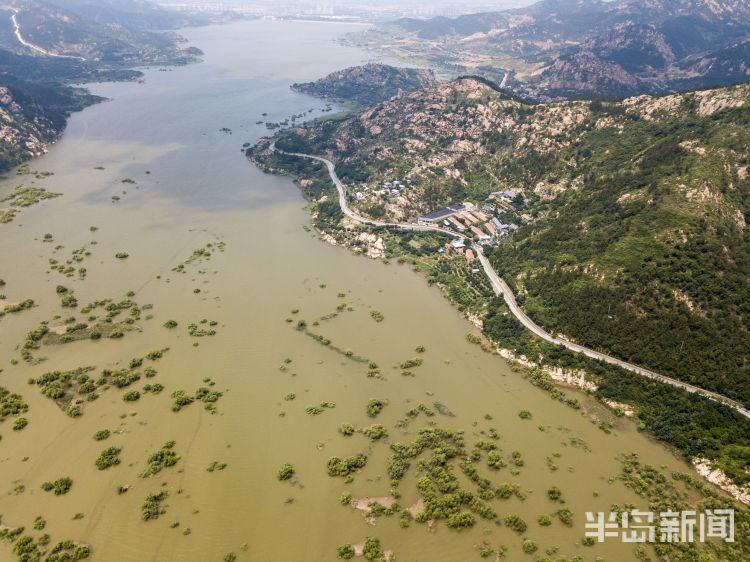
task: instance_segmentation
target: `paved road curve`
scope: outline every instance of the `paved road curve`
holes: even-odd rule
[[[12,7],[13,13],[11,19],[14,26],[14,33],[18,41],[23,45],[46,56],[61,58],[70,58],[83,61],[87,60],[82,57],[70,55],[63,55],[50,52],[42,48],[23,39],[20,29],[20,25],[17,20],[18,9]]]
[[[744,416],[750,419],[750,410],[738,402],[721,395],[657,373],[585,347],[548,333],[530,319],[519,306],[509,286],[494,271],[479,245],[471,244],[491,283],[495,295],[502,295],[507,305],[515,317],[527,328],[546,341],[565,347],[573,351],[582,353],[586,356],[618,366],[635,373],[682,389],[692,393],[696,393],[732,408]],[[406,230],[439,231],[457,238],[464,238],[452,231],[435,226],[421,225],[410,223],[388,223],[365,218],[357,214],[349,207],[346,196],[346,189],[336,173],[334,164],[329,160],[321,157],[300,153],[288,153],[276,148],[274,142],[269,149],[288,155],[313,159],[324,163],[334,184],[338,191],[339,203],[343,213],[356,222],[377,226],[390,226]]]

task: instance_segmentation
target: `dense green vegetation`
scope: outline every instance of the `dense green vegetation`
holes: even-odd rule
[[[344,477],[347,482],[349,482],[353,480],[352,474],[363,467],[367,464],[367,455],[360,453],[355,456],[348,457],[344,459],[334,456],[329,459],[327,465],[328,475],[333,477],[338,476]]]
[[[23,400],[22,396],[18,394],[10,392],[7,388],[0,386],[0,420],[2,420],[6,417],[12,415],[16,415],[27,412],[29,408],[27,404]]]
[[[618,477],[624,484],[646,500],[656,514],[655,521],[657,536],[654,550],[662,559],[703,560],[708,559],[699,550],[702,546],[718,560],[746,560],[750,555],[750,509],[717,492],[712,486],[690,475],[683,473],[673,473],[668,476],[659,471],[656,467],[641,463],[636,453],[622,456],[622,472]],[[732,543],[721,541],[708,541],[704,544],[698,543],[672,543],[660,541],[660,513],[670,511],[694,510],[700,513],[707,509],[734,509],[735,539]],[[635,553],[640,556],[645,549],[641,546]]]
[[[179,389],[170,394],[173,399],[172,406],[172,410],[176,412],[198,400],[204,403],[204,409],[214,414],[217,410],[215,404],[223,394],[221,392],[212,390],[206,387],[199,387],[192,396],[188,394],[183,390]]]
[[[114,446],[103,450],[95,460],[95,464],[99,470],[104,470],[121,463],[119,456],[122,449]]]
[[[168,494],[166,491],[162,491],[156,494],[148,494],[145,499],[141,507],[142,519],[145,521],[156,519],[166,512],[166,508],[161,503],[167,498]]]
[[[139,475],[144,478],[158,473],[164,468],[174,466],[181,458],[173,449],[176,441],[169,441],[164,444],[160,450],[150,454],[147,460],[148,465],[147,469]]]
[[[388,401],[380,399],[373,398],[368,401],[366,408],[366,412],[369,417],[376,417],[383,409]]]
[[[295,471],[292,465],[286,462],[279,470],[277,474],[278,480],[282,481],[291,479],[295,472]]]
[[[9,205],[8,209],[4,209],[0,210],[0,223],[4,223],[11,222],[21,208],[28,207],[37,203],[43,200],[58,197],[63,194],[48,192],[43,188],[37,187],[27,187],[20,185],[11,192],[0,198],[0,203],[5,203]],[[2,152],[0,150],[0,170],[7,169],[9,166],[6,160],[8,157],[3,158]]]
[[[53,491],[55,495],[63,495],[67,493],[71,488],[73,483],[72,479],[68,477],[62,477],[57,479],[53,482],[45,482],[40,486],[45,491]]]
[[[737,211],[750,218],[750,184],[737,175],[736,168],[750,149],[747,127],[750,122],[750,105],[704,117],[681,114],[658,123],[626,120],[614,151],[606,141],[606,131],[591,131],[577,147],[544,164],[535,173],[538,178],[560,173],[559,163],[570,157],[579,161],[573,176],[583,179],[583,187],[546,205],[551,214],[520,230],[489,255],[500,276],[528,294],[520,301],[535,321],[551,331],[567,334],[583,345],[604,350],[616,356],[750,404],[750,365],[745,358],[750,345],[750,255],[743,228],[726,214]],[[718,214],[707,206],[688,206],[679,184],[695,185],[705,181],[718,196]],[[684,149],[682,144],[698,141],[711,156]]]

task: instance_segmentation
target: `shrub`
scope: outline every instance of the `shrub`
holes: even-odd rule
[[[28,421],[27,419],[23,417],[18,417],[14,422],[12,428],[14,431],[18,431],[23,429],[24,428],[28,425]]]
[[[44,482],[40,487],[45,491],[54,491],[54,495],[63,495],[67,493],[72,486],[73,482],[71,478],[67,477],[61,477],[54,481],[54,483],[48,482]]]
[[[531,419],[532,415],[530,411],[526,410],[521,410],[518,415],[521,419]]]
[[[174,328],[178,326],[178,324],[175,320],[171,320],[171,319],[164,323],[164,327],[170,329]]]
[[[364,467],[367,462],[367,456],[360,452],[358,455],[343,459],[334,456],[330,458],[327,464],[328,475],[333,477],[338,476],[346,477],[357,470]]]
[[[117,252],[115,255],[116,258],[120,259],[124,259],[130,256],[129,255],[129,254],[125,252]]]
[[[367,415],[370,417],[376,417],[382,410],[387,402],[381,399],[377,399],[373,398],[368,401],[366,409]]]
[[[145,499],[142,505],[142,519],[145,521],[156,519],[165,512],[160,503],[167,497],[167,491],[162,491],[157,494],[148,494]]]
[[[383,551],[380,544],[380,539],[373,537],[366,537],[363,550],[363,554],[365,558],[370,561],[376,561],[381,559],[384,555]]]
[[[346,436],[350,436],[354,434],[355,430],[353,426],[352,425],[347,423],[343,423],[339,428],[339,432],[343,435]]]
[[[549,515],[545,514],[541,514],[538,518],[538,522],[540,526],[547,526],[551,525],[551,519]]]
[[[95,464],[99,470],[104,470],[120,463],[119,455],[122,449],[113,446],[103,450],[95,460]]]
[[[292,465],[286,462],[279,470],[277,476],[279,481],[283,481],[288,480],[296,473]]]
[[[140,398],[140,394],[141,393],[136,390],[131,390],[123,394],[123,400],[127,402],[132,402],[136,401]]]
[[[102,430],[100,430],[96,432],[93,436],[95,440],[99,441],[107,439],[111,435],[110,430],[106,429]]]
[[[370,314],[373,319],[378,323],[383,321],[384,320],[384,316],[380,311],[376,310],[372,309],[374,310],[370,310]]]
[[[562,493],[560,489],[556,486],[552,486],[552,487],[548,489],[547,494],[548,498],[553,501],[558,501],[562,498]]]
[[[531,540],[525,540],[523,544],[522,545],[522,549],[525,553],[530,554],[534,552],[538,549],[537,543],[535,541]]]
[[[562,508],[555,513],[562,523],[569,527],[573,524],[572,517],[573,519],[573,511],[566,507]]]
[[[342,559],[347,560],[352,559],[355,555],[355,550],[351,544],[346,543],[341,545],[337,549],[337,556]]]
[[[524,533],[527,528],[525,521],[516,514],[509,513],[504,516],[504,521],[505,525],[514,531],[520,534]]]
[[[373,441],[375,441],[388,436],[388,432],[384,426],[380,424],[374,424],[363,432],[368,437]]]

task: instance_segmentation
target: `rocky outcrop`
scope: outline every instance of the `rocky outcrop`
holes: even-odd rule
[[[436,85],[438,81],[432,70],[412,68],[398,68],[381,64],[369,64],[353,67],[332,73],[314,82],[293,84],[291,88],[295,91],[329,99],[354,102],[363,106],[370,106],[394,98],[399,97],[416,90]]]

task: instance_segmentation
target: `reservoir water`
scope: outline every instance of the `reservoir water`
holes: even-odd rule
[[[145,83],[95,84],[91,91],[111,99],[72,116],[63,138],[30,167],[55,174],[42,179],[12,174],[0,183],[0,196],[22,183],[64,194],[21,211],[12,223],[0,224],[0,272],[7,301],[35,300],[35,308],[0,319],[0,383],[29,402],[28,427],[12,432],[10,419],[0,425],[0,509],[3,525],[24,526],[35,538],[34,519],[42,515],[53,542],[68,539],[90,544],[94,561],[217,561],[234,551],[242,561],[335,561],[337,546],[375,536],[402,561],[458,561],[479,559],[475,544],[507,545],[509,560],[532,559],[520,550],[524,538],[537,541],[540,553],[557,545],[560,555],[630,559],[633,548],[618,541],[587,548],[581,546],[586,511],[609,511],[610,505],[632,503],[644,509],[643,500],[610,477],[620,473],[619,454],[638,452],[642,460],[669,471],[690,469],[661,445],[639,433],[632,422],[619,418],[611,435],[599,430],[585,414],[553,399],[511,370],[507,363],[465,340],[471,327],[435,288],[407,267],[368,260],[322,242],[302,226],[310,224],[304,200],[290,179],[263,174],[247,162],[241,148],[268,133],[264,124],[312,110],[311,117],[324,115],[325,102],[292,92],[288,85],[373,59],[369,53],[341,46],[336,38],[355,26],[263,20],[185,30],[190,43],[206,51],[204,63],[180,68],[147,70]],[[392,485],[386,469],[390,442],[411,443],[428,425],[464,431],[468,450],[494,427],[500,436],[496,444],[509,466],[494,472],[478,461],[479,471],[494,482],[517,483],[526,497],[491,501],[498,514],[517,513],[529,524],[523,535],[480,518],[473,528],[459,532],[440,522],[400,528],[397,514],[370,524],[359,511],[340,505],[339,496],[347,490],[356,498],[387,496]],[[127,367],[130,359],[164,347],[170,350],[152,364],[158,376],[136,382],[131,389],[158,382],[165,390],[125,403],[122,389],[108,388],[96,400],[82,404],[83,415],[73,419],[26,381],[46,372],[88,366],[111,370]],[[53,327],[71,316],[84,323],[83,304],[103,298],[123,299],[130,290],[140,305],[151,304],[124,338],[44,346],[33,355],[44,360],[30,365],[19,357],[25,334],[47,319]],[[180,388],[191,394],[208,377],[222,394],[214,416],[198,402],[173,413],[171,394]],[[345,456],[367,453],[369,462],[351,483],[327,475],[328,457]],[[545,491],[557,485],[574,516],[573,526],[539,527],[536,517],[559,509]],[[379,364],[381,377],[367,377],[367,365],[350,359],[294,329],[299,318],[338,347]],[[151,477],[141,478],[150,454],[172,439],[180,461]],[[63,262],[85,245],[86,279],[68,278],[49,267],[50,258]],[[360,433],[344,438],[337,429],[345,422],[361,428],[377,422],[387,427],[389,438],[373,443]],[[419,403],[444,405],[453,415],[421,416],[403,428],[395,424]],[[168,491],[159,519],[142,521],[140,508],[147,494]],[[416,503],[418,468],[415,462],[400,487],[402,508]],[[107,446],[121,447],[120,464],[100,471],[94,459]],[[40,484],[64,476],[73,479],[71,491],[58,497],[41,489]],[[192,337],[186,327],[203,319],[216,322],[214,336]],[[399,363],[414,357],[417,345],[426,347],[413,377],[402,376]],[[79,309],[61,308],[57,284],[73,289]],[[211,242],[211,256],[185,265],[183,274],[172,269]],[[377,419],[368,417],[364,408],[371,397],[389,402]],[[280,483],[276,473],[285,462],[294,465],[295,478]],[[511,452],[518,450],[526,462],[512,473]],[[323,402],[336,403],[316,416],[304,411]],[[115,432],[108,440],[96,441],[92,435],[103,428]],[[584,395],[567,389],[590,410],[598,406]],[[2,546],[0,559],[16,559],[7,546]],[[212,462],[227,463],[224,470],[207,471]],[[382,323],[372,320],[372,308],[384,314]],[[331,317],[341,302],[352,308]],[[172,330],[162,326],[170,318],[179,324]],[[520,410],[529,410],[533,419],[520,419]],[[463,486],[472,484],[456,469]]]

